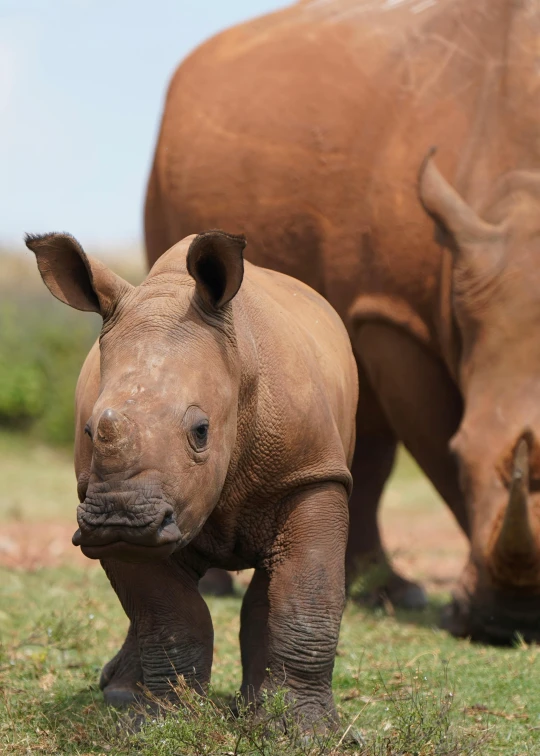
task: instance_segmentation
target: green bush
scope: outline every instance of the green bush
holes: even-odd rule
[[[74,391],[79,370],[99,330],[99,319],[75,312],[56,302],[48,296],[24,295],[19,291],[3,295],[0,307],[0,428],[28,429],[44,441],[59,444],[72,442],[74,425]]]
[[[41,281],[33,256],[21,249],[12,254],[0,251],[0,429],[24,430],[45,442],[64,445],[72,442],[74,430],[74,392],[79,371],[92,344],[99,334],[100,320],[99,316],[74,310],[54,299]],[[123,249],[123,254],[111,265],[125,278],[136,285],[144,276],[144,263],[140,249]]]

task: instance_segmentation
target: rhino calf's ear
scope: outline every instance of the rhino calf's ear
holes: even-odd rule
[[[118,299],[133,287],[100,262],[88,256],[74,237],[64,233],[51,233],[43,235],[25,235],[25,244],[35,255],[40,274],[49,291],[59,300],[78,310],[95,312],[100,314],[105,318],[112,310]]]
[[[242,284],[244,270],[243,251],[246,245],[245,237],[227,234],[218,230],[213,230],[199,235],[191,242],[187,255],[187,268],[189,273],[195,280],[197,293],[205,306],[210,309],[220,309],[233,299]]]

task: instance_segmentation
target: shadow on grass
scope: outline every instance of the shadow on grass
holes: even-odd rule
[[[5,740],[4,745],[9,745],[14,753],[79,754],[99,753],[104,755],[104,750],[110,750],[110,744],[119,745],[115,753],[119,754],[130,753],[121,747],[126,738],[118,729],[119,715],[105,706],[99,691],[89,686],[73,691],[66,688],[55,691],[54,696],[45,698],[42,693],[29,693],[24,700],[17,701],[8,719],[3,725]],[[25,750],[21,750],[21,743],[26,743]],[[4,752],[0,744],[0,753]]]
[[[415,626],[421,628],[433,628],[442,629],[442,617],[444,609],[448,603],[448,599],[444,597],[430,597],[426,608],[418,610],[395,608],[388,604],[377,606],[370,606],[363,603],[352,598],[349,599],[349,604],[355,607],[367,616],[377,619],[385,617],[390,617],[395,620],[398,624]]]
[[[392,577],[386,565],[372,565],[367,569],[360,567],[361,572],[349,590],[349,604],[357,607],[367,615],[376,618],[390,615],[399,624],[412,625],[423,628],[441,628],[443,611],[451,599],[450,595],[441,594],[427,597],[427,604],[424,608],[414,609],[405,609],[394,606],[385,590],[384,586],[389,584]]]

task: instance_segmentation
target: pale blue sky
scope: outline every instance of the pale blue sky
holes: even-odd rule
[[[227,26],[288,4],[287,0],[78,0],[0,0],[0,245],[18,243],[24,231],[68,230],[87,245],[120,245],[141,239],[143,195],[167,81],[180,60],[201,41]]]

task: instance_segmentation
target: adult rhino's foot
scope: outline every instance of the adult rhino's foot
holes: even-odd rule
[[[349,589],[349,595],[356,603],[373,608],[390,604],[396,608],[411,610],[423,610],[427,605],[427,595],[423,587],[419,584],[406,579],[386,566],[377,566],[370,569],[352,583]]]
[[[140,661],[138,645],[134,631],[131,627],[121,649],[104,667],[101,674],[99,684],[104,696],[106,703],[116,708],[125,708],[139,702],[144,698],[141,686],[143,679],[143,675]]]
[[[230,596],[234,595],[234,587],[232,577],[227,571],[216,568],[210,568],[203,577],[199,580],[199,589],[202,594],[206,595],[222,597],[223,596]]]

